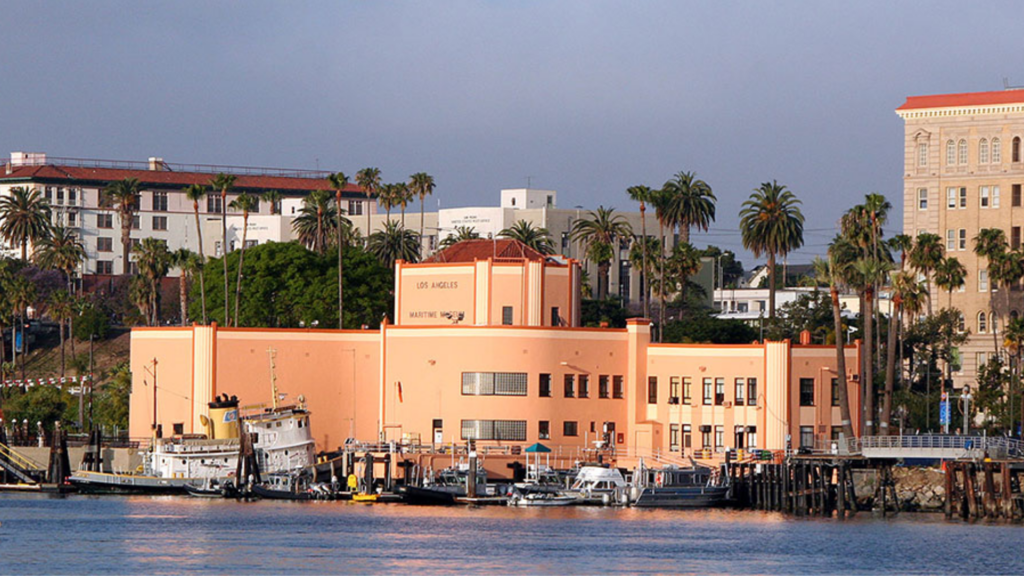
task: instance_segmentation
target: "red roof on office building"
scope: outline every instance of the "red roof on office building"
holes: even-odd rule
[[[1024,89],[998,91],[920,96],[910,96],[903,105],[899,107],[897,111],[904,110],[951,107],[980,106],[1014,103],[1024,103]]]
[[[543,261],[548,257],[538,251],[515,239],[500,238],[492,240],[485,239],[465,240],[440,251],[422,262],[433,263],[471,262],[492,258],[499,260],[520,260]]]

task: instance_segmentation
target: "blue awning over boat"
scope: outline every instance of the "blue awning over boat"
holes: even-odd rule
[[[550,453],[551,449],[544,445],[540,443],[536,443],[525,450],[526,453]]]

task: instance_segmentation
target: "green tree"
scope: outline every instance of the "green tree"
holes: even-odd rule
[[[370,215],[370,206],[371,200],[379,195],[381,184],[381,173],[380,169],[372,167],[368,167],[357,172],[356,179],[357,184],[363,191],[367,199],[367,204],[365,212],[366,216],[366,233],[367,240],[372,233],[372,229]]]
[[[407,230],[396,222],[388,220],[383,230],[373,233],[370,237],[367,244],[367,250],[379,259],[384,266],[393,269],[396,261],[401,260],[414,263],[419,261],[420,255],[420,245],[419,240],[414,232]]]
[[[20,357],[20,364],[21,378],[25,379],[25,367],[28,344],[25,332],[25,320],[27,308],[35,302],[37,293],[35,284],[19,274],[13,276],[7,284],[7,295],[19,321],[12,332],[12,339],[20,326],[22,344]],[[13,360],[17,363],[18,359],[16,355]]]
[[[128,430],[129,421],[131,382],[131,374],[128,363],[124,363],[117,366],[110,375],[100,386],[95,401],[95,423],[108,429],[123,430]]]
[[[841,424],[845,438],[854,438],[848,390],[849,382],[847,377],[846,360],[843,338],[843,326],[839,296],[840,290],[844,285],[843,262],[831,247],[826,259],[816,258],[813,263],[816,277],[820,280],[827,282],[830,289],[833,317],[833,328],[835,336],[836,362],[836,373],[842,384],[838,389]]]
[[[239,264],[237,271],[235,299],[234,326],[238,328],[238,304],[240,297],[242,285],[242,273],[247,240],[248,221],[251,211],[258,210],[258,198],[247,193],[243,192],[236,197],[230,204],[230,208],[236,211],[241,211],[243,215],[242,238],[240,249]]]
[[[343,230],[343,226],[336,226],[337,238],[338,288],[338,328],[342,330],[343,322],[343,251],[345,244]],[[342,192],[349,184],[349,177],[342,172],[328,174],[328,180],[331,186],[335,191],[335,212],[339,216],[345,213],[342,207]]]
[[[668,273],[666,277],[666,291],[679,293],[681,305],[686,306],[686,291],[689,283],[689,279],[700,271],[702,264],[700,253],[687,242],[679,242],[673,249],[668,262]]]
[[[338,210],[332,203],[331,195],[323,190],[314,190],[304,200],[298,216],[292,221],[292,228],[301,244],[320,255],[325,254],[330,243],[331,239],[338,227]],[[342,215],[343,225],[348,221]]]
[[[479,239],[479,235],[472,226],[456,226],[453,232],[450,233],[441,243],[442,248],[446,248],[463,241],[468,240]]]
[[[65,326],[74,313],[73,298],[71,294],[65,290],[60,290],[51,294],[48,303],[48,308],[49,314],[58,324],[59,329],[60,349],[61,377],[66,376],[65,331]]]
[[[944,258],[934,267],[933,272],[934,282],[937,288],[947,290],[949,301],[948,307],[952,308],[952,292],[964,286],[967,274],[966,268],[960,262],[956,257],[949,256]]]
[[[720,319],[712,315],[706,309],[688,310],[679,320],[670,322],[664,327],[664,342],[679,343],[741,344],[747,344],[758,340],[758,334],[756,330],[742,321],[731,319]]]
[[[931,233],[923,233],[918,235],[910,252],[909,263],[917,271],[924,275],[929,287],[928,293],[927,308],[929,317],[933,314],[933,307],[930,287],[932,282],[932,277],[937,267],[944,257],[944,250],[941,237]]]
[[[671,199],[671,209],[672,219],[680,228],[680,242],[689,243],[690,237],[690,231],[693,227],[706,231],[715,219],[716,203],[716,198],[710,186],[704,181],[697,178],[694,172],[680,171],[670,180],[663,187]]]
[[[574,221],[571,234],[574,240],[581,243],[588,259],[598,264],[598,286],[597,299],[602,300],[608,296],[609,274],[614,245],[617,240],[631,236],[632,231],[628,223],[622,215],[616,215],[613,209],[601,206],[595,211],[589,211],[587,217]]]
[[[406,183],[402,182],[392,184],[395,205],[399,206],[401,210],[401,225],[404,230],[405,227],[405,215],[407,206],[411,202],[415,195],[415,194]]]
[[[646,220],[645,216],[646,208],[646,204],[651,201],[652,191],[650,187],[642,185],[628,187],[627,192],[631,200],[639,203],[639,208],[641,215],[641,239],[639,243],[641,255],[640,264],[637,268],[640,270],[641,296],[641,304],[643,312],[643,317],[650,318],[649,296],[647,286],[649,269],[647,252],[650,245],[646,229]],[[635,265],[631,257],[631,264]]]
[[[554,248],[549,231],[545,227],[537,228],[525,220],[518,220],[513,226],[501,230],[498,235],[500,237],[513,239],[521,242],[543,254],[548,255],[554,253]]]
[[[422,240],[424,233],[424,214],[425,200],[427,196],[431,195],[435,187],[435,182],[432,176],[424,172],[418,172],[410,176],[409,188],[414,194],[418,196],[421,210],[420,228],[419,234]]]
[[[620,299],[616,297],[610,297],[602,300],[584,299],[581,303],[581,326],[594,328],[603,326],[611,328],[625,328],[628,314]]]
[[[85,258],[85,249],[74,232],[62,226],[56,226],[51,229],[50,233],[40,239],[33,258],[40,267],[61,271],[64,275],[69,289],[71,289],[72,279],[75,270]]]
[[[149,314],[146,322],[151,326],[159,326],[159,305],[160,283],[169,271],[172,262],[172,258],[165,241],[152,238],[145,238],[134,250],[139,271],[139,274],[146,284],[146,293],[149,299],[147,307]]]
[[[29,387],[24,390],[16,388],[9,392],[4,401],[4,411],[5,419],[9,421],[18,421],[27,420],[34,429],[35,423],[40,422],[45,430],[52,432],[57,422],[65,423],[75,419],[75,414],[72,410],[74,404],[69,392],[55,386],[40,385]]]
[[[227,200],[228,192],[234,185],[238,177],[224,173],[220,173],[210,181],[213,189],[220,190],[221,202],[222,246],[222,253],[226,254],[229,252],[227,238],[226,215],[228,204]],[[223,257],[224,269],[224,307],[225,324],[226,326],[229,318],[229,290],[227,264],[227,259]]]
[[[132,245],[130,234],[134,217],[139,208],[141,191],[139,179],[127,178],[119,181],[111,182],[104,190],[104,205],[112,205],[120,220],[123,263],[122,276],[127,277],[131,275],[130,256]]]
[[[29,242],[34,242],[47,236],[50,228],[50,207],[38,190],[29,190],[23,187],[11,187],[9,195],[0,197],[0,235],[7,241],[13,244],[20,245],[21,253],[21,260],[27,261],[27,246]]]
[[[171,253],[171,265],[180,270],[179,281],[179,300],[181,323],[182,326],[187,326],[188,322],[188,286],[190,278],[194,278],[197,273],[202,274],[202,259],[199,255],[185,248],[180,248]]]
[[[199,203],[206,195],[206,189],[203,185],[197,184],[193,184],[183,189],[185,195],[188,200],[192,200],[195,218],[199,250],[198,255],[200,264],[198,268],[200,284],[201,304],[201,314],[203,325],[208,325],[207,311],[205,296],[206,292],[205,285],[204,265],[206,260],[202,238],[202,228],[199,213]]]
[[[270,190],[263,192],[259,198],[269,206],[270,215],[276,215],[280,214],[282,197],[281,193],[277,190]]]
[[[655,260],[649,256],[658,253],[661,249],[660,243],[656,237],[635,237],[628,256],[631,267],[639,271],[641,276],[641,291],[644,317],[650,317],[650,301],[652,286],[659,286],[660,278]]]
[[[769,318],[775,318],[775,264],[777,256],[784,256],[803,245],[803,228],[804,218],[799,208],[800,201],[789,189],[773,180],[771,183],[765,182],[743,204],[743,208],[740,213],[740,226],[743,245],[757,257],[767,254],[771,280],[769,286]]]

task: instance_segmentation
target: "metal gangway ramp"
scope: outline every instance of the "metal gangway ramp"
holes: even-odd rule
[[[38,484],[41,478],[45,477],[46,471],[46,467],[22,455],[5,444],[0,443],[0,468],[16,478],[22,483],[27,484]]]
[[[850,453],[873,459],[938,459],[947,460],[968,459],[979,460],[986,457],[994,459],[1024,459],[1024,442],[1016,439],[994,436],[966,436],[925,434],[925,435],[879,436],[868,436],[850,439]]]

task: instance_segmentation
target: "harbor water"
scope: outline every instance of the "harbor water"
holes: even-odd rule
[[[226,573],[560,573],[871,574],[1024,574],[1024,527],[947,522],[938,514],[905,514],[883,521],[863,512],[852,520],[798,519],[775,513],[722,510],[650,510],[585,507],[530,509],[372,505],[347,502],[243,502],[175,497],[59,497],[0,493],[0,574],[102,573],[129,574]]]

